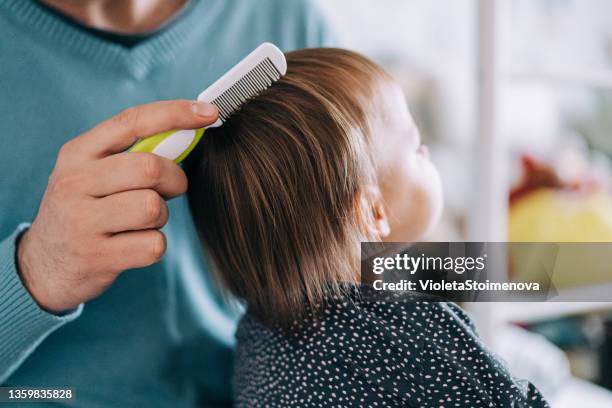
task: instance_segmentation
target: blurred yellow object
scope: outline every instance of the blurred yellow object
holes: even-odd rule
[[[514,242],[612,242],[612,196],[601,190],[588,192],[550,188],[537,188],[514,201],[510,207],[509,222],[509,241]],[[537,267],[535,271],[529,267],[530,253],[517,248],[509,254],[512,280],[539,281],[543,283],[549,279],[557,289],[587,285],[609,283],[612,279],[611,269],[612,261],[612,253],[602,254],[600,245],[589,245],[577,247],[565,246],[556,253],[549,276],[545,277]]]
[[[514,202],[510,208],[509,221],[509,240],[516,242],[612,242],[612,197],[607,193],[601,190],[587,193],[583,192],[546,188],[540,188],[529,193]]]

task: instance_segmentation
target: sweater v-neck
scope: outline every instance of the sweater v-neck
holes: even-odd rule
[[[126,47],[103,39],[87,31],[76,27],[35,2],[28,0],[0,0],[0,7],[5,8],[10,16],[17,20],[22,25],[23,29],[37,34],[44,39],[53,41],[57,47],[61,47],[70,52],[77,53],[94,65],[123,70],[128,74],[136,79],[144,78],[157,64],[171,61],[193,41],[205,26],[209,25],[222,6],[221,2],[198,0],[192,0],[195,4],[187,4],[185,9],[179,10],[171,23],[158,32],[133,47]]]

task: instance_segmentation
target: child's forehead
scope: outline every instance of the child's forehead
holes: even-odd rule
[[[395,130],[410,131],[416,131],[416,126],[408,107],[405,95],[402,89],[398,83],[392,80],[379,81],[377,88],[377,93],[372,107],[377,127],[381,127],[391,128]]]

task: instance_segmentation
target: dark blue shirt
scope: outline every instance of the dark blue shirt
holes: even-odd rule
[[[289,328],[267,328],[251,316],[245,316],[239,325],[234,384],[237,407],[437,407],[548,407],[540,393],[531,383],[514,379],[500,360],[483,345],[471,321],[461,308],[452,303],[422,301],[413,295],[405,296],[395,293],[374,293],[373,289],[364,286],[351,288],[347,294],[333,297],[315,313],[309,313],[305,321],[297,321]]]

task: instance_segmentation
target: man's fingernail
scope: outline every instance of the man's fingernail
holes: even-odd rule
[[[198,101],[196,101],[192,104],[192,108],[195,113],[201,116],[208,117],[213,117],[217,115],[217,110],[215,106],[211,104]]]

